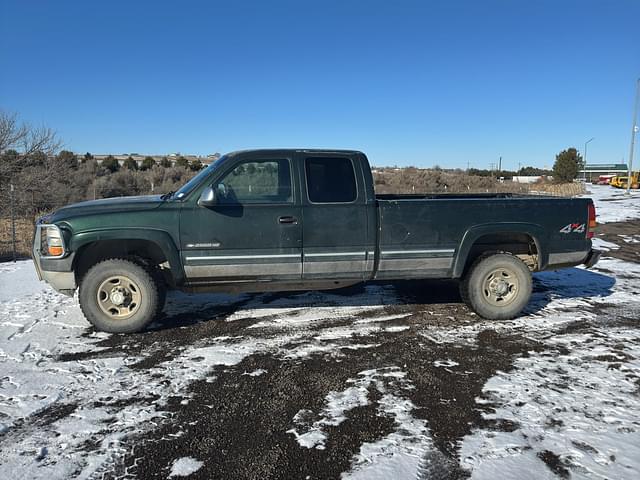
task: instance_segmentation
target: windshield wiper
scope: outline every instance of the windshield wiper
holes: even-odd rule
[[[160,199],[164,201],[172,197],[175,193],[175,191],[171,191],[166,193],[162,195],[161,195]]]

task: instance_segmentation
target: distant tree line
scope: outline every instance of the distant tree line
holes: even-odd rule
[[[473,177],[502,178],[509,179],[515,176],[537,176],[548,177],[552,176],[557,177],[563,182],[569,182],[576,178],[579,171],[582,167],[582,158],[575,148],[570,148],[559,153],[556,157],[556,162],[552,170],[529,166],[522,167],[517,170],[507,170],[470,168],[465,170],[459,168],[449,169],[444,169],[438,165],[436,165],[430,169],[419,169],[413,166],[402,167],[408,171],[421,170],[429,170],[433,172],[445,172],[451,174],[465,175]],[[376,170],[383,171],[389,171],[392,167],[380,167]]]
[[[552,170],[538,168],[538,167],[527,166],[523,167],[516,171],[478,169],[472,168],[468,169],[467,174],[471,176],[488,177],[500,177],[511,178],[515,176],[553,176],[555,183],[566,183],[571,182],[576,179],[580,170],[584,168],[583,158],[579,153],[576,148],[572,147],[560,152],[556,157],[554,165]]]
[[[164,156],[158,164],[152,156],[146,156],[139,165],[137,161],[130,155],[122,162],[122,167],[129,170],[138,171],[136,170],[144,171],[149,170],[158,165],[164,168],[169,168],[173,166],[168,157]],[[175,161],[175,166],[197,172],[203,168],[203,163],[198,159],[190,161],[186,157],[179,155]],[[102,160],[101,166],[113,173],[119,170],[121,166],[119,161],[111,155]],[[82,163],[89,159],[94,159],[90,153],[86,153],[82,158]]]

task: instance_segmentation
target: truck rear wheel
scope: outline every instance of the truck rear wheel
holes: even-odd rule
[[[519,315],[529,301],[531,295],[532,285],[531,273],[528,268],[519,258],[507,253],[496,253],[478,258],[469,269],[461,284],[461,297],[470,308],[483,318],[493,320],[512,319]]]
[[[98,263],[89,269],[81,281],[79,292],[80,307],[88,321],[93,324],[96,329],[112,333],[129,333],[143,330],[158,314],[162,297],[160,290],[162,286],[158,285],[155,275],[145,267],[129,260],[121,259],[110,259]]]

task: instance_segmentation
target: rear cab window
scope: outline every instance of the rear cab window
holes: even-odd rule
[[[357,200],[357,191],[356,180],[353,163],[351,159],[346,157],[309,157],[305,159],[305,169],[307,193],[309,201],[313,203],[351,203]]]

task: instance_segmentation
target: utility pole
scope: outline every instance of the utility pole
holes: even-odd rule
[[[10,183],[10,209],[12,232],[12,257],[14,264],[16,261],[16,237],[15,220],[14,197],[14,187],[13,183]]]
[[[498,173],[499,175],[502,170],[502,166],[501,168],[502,162],[502,158],[500,155],[499,159],[498,168]]]
[[[630,150],[628,166],[627,187],[627,195],[630,195],[632,173],[633,161],[634,150],[635,136],[638,130],[637,122],[637,118],[638,106],[640,102],[640,78],[637,79],[637,84],[635,100],[633,112],[632,130],[631,135]]]
[[[586,181],[586,177],[587,157],[587,145],[596,138],[593,137],[591,138],[585,142],[584,147],[583,167],[583,181]]]

